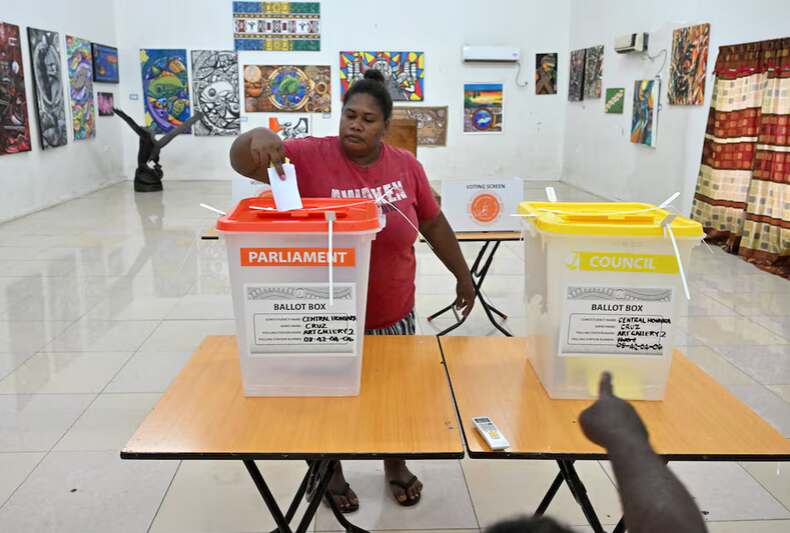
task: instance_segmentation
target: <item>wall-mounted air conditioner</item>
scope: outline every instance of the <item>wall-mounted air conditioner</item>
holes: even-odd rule
[[[634,33],[621,36],[616,38],[614,44],[614,48],[617,53],[646,52],[648,46],[648,33]]]
[[[503,46],[473,46],[465,45],[462,49],[462,55],[463,61],[468,63],[477,62],[491,62],[514,63],[519,61],[520,57],[520,49],[515,47]]]

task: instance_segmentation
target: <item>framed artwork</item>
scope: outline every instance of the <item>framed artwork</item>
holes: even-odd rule
[[[320,2],[265,2],[233,1],[234,50],[259,51],[320,51]]]
[[[607,88],[605,98],[605,113],[622,114],[624,109],[625,88]]]
[[[146,127],[150,128],[156,133],[166,133],[182,123],[191,116],[185,49],[140,49],[140,58],[142,74],[143,94]],[[189,128],[186,133],[190,132]]]
[[[690,105],[700,105],[704,104],[705,79],[708,56],[710,25],[706,23],[674,30],[669,77],[669,83],[667,95],[669,104]]]
[[[311,121],[309,115],[283,114],[273,115],[268,117],[268,128],[277,134],[283,140],[303,138],[311,135]]]
[[[284,65],[280,66],[260,65],[245,65],[244,70],[244,86],[245,108],[246,112],[278,112],[327,113],[331,111],[331,79],[329,66],[304,66]]]
[[[238,64],[237,53],[233,51],[191,50],[192,68],[192,92],[195,110],[202,112],[203,118],[194,125],[194,134],[198,136],[211,136],[238,135],[240,131],[240,105]]]
[[[570,52],[569,78],[568,101],[580,101],[583,99],[584,87],[585,61],[586,49],[575,50]]]
[[[114,108],[114,97],[113,93],[97,92],[98,108],[99,116],[114,116],[113,106]]]
[[[388,91],[394,101],[424,101],[424,52],[394,51],[345,51],[340,53],[340,73],[341,95],[357,80],[363,78],[366,71],[370,69],[377,69],[383,74]]]
[[[503,132],[503,83],[464,83],[464,121],[463,132],[471,134],[494,134]]]
[[[22,61],[20,31],[18,26],[12,24],[0,23],[0,155],[31,151],[31,143],[24,75],[24,67]]]
[[[28,39],[32,67],[39,132],[42,149],[46,149],[66,145],[67,141],[67,126],[63,83],[59,34],[55,32],[28,27]]]
[[[117,48],[95,43],[92,43],[93,73],[93,80],[97,82],[115,83],[119,83],[118,54]]]
[[[66,35],[66,42],[72,126],[75,141],[91,139],[96,135],[95,113],[96,114],[93,96],[93,82],[91,48],[89,41],[68,35]]]
[[[660,84],[656,78],[651,80],[636,80],[634,86],[633,112],[631,130],[631,142],[637,144],[643,144],[652,147],[656,146],[657,137],[658,115],[658,108]]]
[[[557,93],[557,53],[538,53],[536,56],[535,91],[536,95],[552,95]]]
[[[393,109],[392,119],[413,119],[417,120],[417,146],[445,146],[446,142],[448,118],[448,106],[425,106],[417,107],[395,106]]]
[[[601,98],[601,88],[602,70],[604,50],[604,45],[591,47],[586,49],[585,59],[584,80],[584,99]]]

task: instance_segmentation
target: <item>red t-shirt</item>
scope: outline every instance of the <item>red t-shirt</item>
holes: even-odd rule
[[[295,166],[300,193],[304,197],[384,198],[396,206],[418,228],[420,222],[435,218],[441,211],[433,195],[427,177],[420,163],[407,151],[383,143],[379,159],[370,166],[364,167],[355,163],[345,156],[338,137],[307,138],[285,141],[285,154]],[[414,249],[417,233],[401,215],[386,203],[380,202],[386,217],[386,225],[372,243],[367,306],[366,329],[379,329],[392,325],[406,316],[414,307],[416,262]]]

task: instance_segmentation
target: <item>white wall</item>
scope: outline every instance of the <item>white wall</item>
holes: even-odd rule
[[[608,198],[635,201],[660,202],[676,191],[681,191],[682,203],[675,204],[685,213],[689,213],[696,182],[713,84],[712,73],[720,45],[741,43],[790,36],[790,3],[786,0],[755,0],[747,3],[721,0],[668,0],[641,2],[626,0],[576,1],[572,3],[570,26],[570,50],[601,44],[605,45],[602,92],[608,87],[626,87],[625,111],[622,115],[604,114],[604,99],[568,102],[565,117],[565,141],[563,180]],[[653,78],[661,65],[661,60],[652,63],[637,56],[615,54],[612,43],[615,36],[635,32],[650,32],[649,53],[653,54],[666,47],[671,54],[672,29],[705,22],[711,23],[709,57],[704,105],[694,106],[668,105],[666,95],[669,60],[662,70],[661,110],[658,121],[658,140],[656,149],[631,144],[629,139],[634,80]],[[567,64],[567,56],[561,61]]]
[[[73,132],[68,124],[68,145],[45,150],[41,149],[36,115],[33,75],[27,37],[27,26],[59,32],[65,97],[67,104],[66,118],[70,122],[67,67],[65,59],[65,34],[109,45],[116,44],[115,17],[112,3],[105,0],[81,0],[78,10],[71,2],[31,0],[24,2],[4,2],[0,16],[0,20],[19,26],[21,39],[32,147],[28,153],[0,155],[0,221],[7,220],[84,194],[116,181],[122,180],[122,159],[121,128],[116,118],[107,117],[96,117],[97,136],[93,139],[74,142]],[[94,82],[94,98],[97,91],[115,93],[115,99],[119,96],[118,85]]]
[[[516,176],[541,179],[559,179],[562,161],[563,121],[566,106],[568,22],[570,15],[570,0],[542,1],[538,0],[498,2],[495,10],[470,0],[403,0],[395,4],[356,0],[322,0],[321,5],[322,39],[320,52],[240,52],[240,67],[245,64],[322,64],[331,66],[333,99],[331,119],[312,114],[314,135],[336,135],[340,113],[339,50],[416,50],[425,52],[425,105],[450,105],[450,118],[447,148],[419,148],[418,155],[431,179]],[[122,85],[118,102],[131,117],[143,122],[143,100],[129,101],[129,93],[141,95],[141,78],[138,54],[142,48],[232,49],[231,0],[141,0],[136,2],[116,1]],[[200,137],[189,135],[178,138],[163,150],[161,161],[167,179],[228,179],[234,174],[228,163],[228,150],[234,138]],[[462,134],[462,85],[464,81],[505,81],[505,134],[487,136]],[[465,44],[517,45],[523,53],[522,80],[528,80],[530,85],[522,90],[515,85],[516,66],[463,66],[460,57],[461,45]],[[535,52],[560,52],[560,94],[553,96],[535,96],[533,81]],[[125,170],[133,170],[137,138],[130,132],[124,132]],[[266,115],[254,112],[242,126],[264,125]]]

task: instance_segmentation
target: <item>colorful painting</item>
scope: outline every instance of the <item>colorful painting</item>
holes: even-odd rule
[[[607,88],[605,98],[605,113],[622,114],[624,110],[625,88]]]
[[[96,136],[95,123],[95,107],[93,97],[93,82],[91,48],[89,41],[75,37],[66,35],[66,43],[71,107],[72,125],[75,141],[91,139]]]
[[[466,83],[464,87],[464,133],[481,133],[486,134],[503,132],[503,83]]]
[[[585,61],[586,49],[573,50],[570,54],[569,78],[568,101],[580,101],[583,99],[585,66]]]
[[[263,2],[233,1],[234,46],[236,51],[320,51],[320,2]]]
[[[46,149],[66,145],[67,141],[67,128],[65,102],[63,88],[60,41],[59,33],[28,27],[28,39],[32,65],[39,133],[42,149]]]
[[[417,120],[417,144],[420,146],[446,146],[448,115],[448,106],[437,106],[429,107],[425,106],[423,107],[394,107],[392,117],[394,119],[413,119]]]
[[[702,105],[704,101],[706,68],[708,59],[710,24],[706,23],[674,30],[669,78],[668,99],[669,104],[694,105]]]
[[[651,147],[655,147],[657,138],[657,118],[660,84],[656,78],[652,80],[636,80],[634,86],[633,115],[631,129],[631,142],[637,144],[643,144]]]
[[[364,77],[365,71],[372,69],[378,70],[384,75],[385,83],[393,101],[424,101],[424,52],[389,51],[346,51],[340,53],[340,72],[341,94],[344,94],[353,82]]]
[[[280,114],[280,115],[269,116],[268,121],[268,128],[277,134],[283,140],[303,138],[311,135],[311,128],[309,115]]]
[[[604,50],[604,45],[587,48],[585,58],[584,81],[584,98],[601,98],[601,85]]]
[[[113,106],[114,108],[114,97],[113,93],[97,92],[98,108],[99,116],[114,116]]]
[[[331,79],[329,66],[296,66],[290,65],[272,66],[246,65],[244,69],[244,83],[245,111],[250,112],[288,112],[327,113],[331,111]]]
[[[119,83],[118,54],[117,48],[94,43],[92,43],[93,71],[93,80],[97,82],[115,83]]]
[[[557,53],[538,53],[536,56],[535,91],[536,95],[552,95],[557,93]]]
[[[186,61],[186,49],[140,49],[140,57],[142,73],[145,120],[146,126],[152,129],[153,133],[166,133],[178,126],[191,116]]]
[[[31,145],[26,96],[19,27],[15,25],[0,22],[0,155],[30,151]]]
[[[192,68],[192,87],[195,110],[202,112],[203,116],[194,127],[194,133],[198,136],[238,135],[240,131],[240,107],[238,61],[236,51],[191,50]]]

